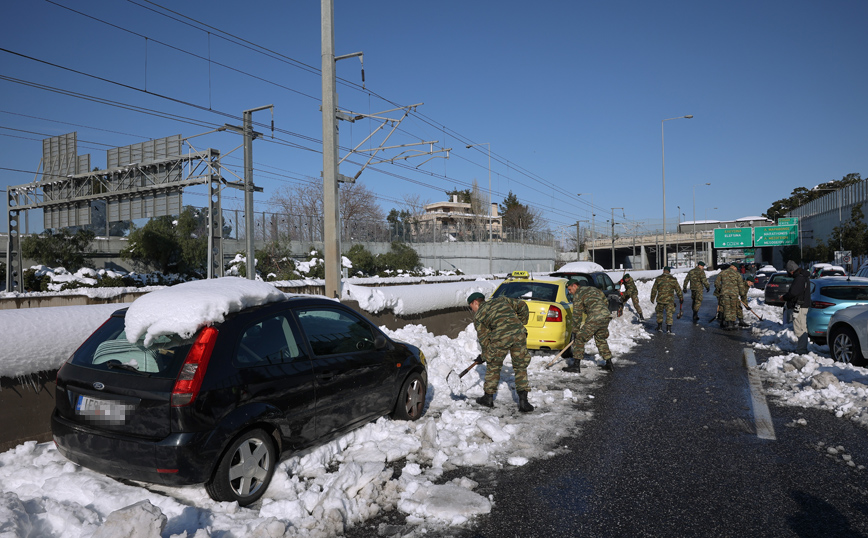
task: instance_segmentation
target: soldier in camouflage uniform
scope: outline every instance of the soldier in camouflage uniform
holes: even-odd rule
[[[736,309],[736,314],[738,327],[745,328],[751,326],[744,321],[744,313],[743,306],[748,303],[747,291],[753,286],[753,280],[742,278],[739,288],[740,303],[738,305]]]
[[[596,287],[590,286],[588,282],[575,279],[570,279],[567,284],[567,289],[573,297],[572,320],[572,334],[574,359],[573,364],[565,368],[564,371],[579,373],[585,343],[593,337],[599,352],[605,362],[603,368],[608,371],[613,371],[612,355],[607,342],[609,334],[608,327],[611,317],[606,298],[602,291]],[[582,324],[583,314],[586,319]]]
[[[519,401],[519,412],[531,412],[535,408],[527,401],[527,394],[530,389],[528,380],[527,369],[530,362],[530,356],[526,346],[527,332],[524,326],[529,319],[529,311],[526,303],[522,300],[503,296],[486,301],[483,294],[476,292],[467,297],[468,303],[474,314],[474,324],[482,350],[481,359],[487,364],[484,385],[484,395],[476,400],[481,406],[494,407],[494,398],[500,379],[500,374],[506,354],[510,352],[515,378],[515,386]]]
[[[667,332],[672,333],[673,316],[675,307],[674,296],[677,294],[681,305],[683,302],[683,295],[682,290],[678,283],[676,278],[670,274],[671,267],[667,266],[663,268],[663,273],[655,279],[651,291],[650,299],[653,304],[656,299],[656,306],[655,310],[657,325],[657,331],[661,331],[665,310],[666,316]]]
[[[683,292],[686,293],[689,285],[691,291],[693,318],[693,322],[697,323],[699,319],[699,313],[703,298],[703,286],[706,292],[710,290],[710,286],[705,273],[705,263],[700,261],[695,268],[691,269],[687,274],[683,286]]]
[[[638,289],[635,282],[629,274],[625,273],[621,280],[618,283],[619,286],[623,284],[626,290],[623,293],[622,304],[627,304],[628,300],[632,299],[633,306],[639,317],[640,321],[644,321],[643,313],[639,303]]]
[[[739,298],[746,286],[741,275],[735,265],[730,265],[727,269],[723,270],[717,277],[716,282],[716,288],[719,288],[719,301],[724,313],[723,328],[729,330],[737,328],[737,310],[740,310]]]

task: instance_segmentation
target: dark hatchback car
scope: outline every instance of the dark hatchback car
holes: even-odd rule
[[[766,283],[764,291],[764,300],[765,304],[770,305],[783,306],[786,302],[781,298],[789,289],[794,278],[786,272],[778,272],[771,275]]]
[[[171,485],[204,483],[211,498],[246,505],[258,500],[267,488],[280,457],[317,444],[387,414],[399,420],[417,420],[422,414],[428,389],[424,354],[416,347],[393,340],[356,312],[334,301],[312,297],[295,297],[230,313],[223,322],[202,328],[191,338],[160,336],[148,347],[127,342],[125,331],[125,309],[115,313],[64,364],[57,374],[56,407],[52,417],[53,438],[60,452],[75,463],[113,477]]]
[[[592,286],[596,287],[602,291],[607,298],[608,306],[610,312],[618,312],[622,306],[620,292],[608,274],[600,271],[593,272],[556,271],[549,276],[570,279],[575,279],[586,282]]]

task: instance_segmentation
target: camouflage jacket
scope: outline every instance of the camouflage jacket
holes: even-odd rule
[[[688,285],[693,292],[701,292],[701,288],[704,287],[707,292],[710,288],[710,286],[706,276],[704,268],[700,265],[689,271],[684,281],[683,290],[685,293],[688,289]]]
[[[746,288],[747,286],[739,272],[732,266],[720,273],[717,277],[715,285],[718,291],[718,295],[723,296],[742,296],[747,294]]]
[[[526,303],[519,299],[502,296],[485,301],[481,304],[474,317],[474,325],[477,332],[478,339],[484,350],[493,342],[507,341],[507,337],[519,334],[525,334],[524,326],[529,320],[529,311]]]
[[[668,273],[664,273],[655,279],[651,290],[650,299],[652,303],[657,302],[662,303],[672,301],[676,293],[680,301],[683,301],[683,293],[675,277]],[[659,298],[659,300],[654,300]]]
[[[611,320],[611,315],[606,297],[600,289],[590,286],[580,286],[573,295],[572,324],[572,332],[577,332],[581,326],[583,314],[586,316],[586,320]]]
[[[623,292],[625,297],[630,297],[638,294],[638,289],[632,277],[628,277],[619,281],[619,285],[623,284],[625,287],[625,291]]]

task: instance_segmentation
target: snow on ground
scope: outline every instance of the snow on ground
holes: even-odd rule
[[[300,453],[281,463],[263,500],[249,509],[210,500],[201,485],[176,488],[117,481],[75,465],[62,457],[51,443],[28,442],[0,455],[0,536],[154,536],[196,538],[211,536],[333,536],[386,510],[397,510],[406,520],[405,536],[417,536],[449,526],[461,525],[479,514],[487,513],[497,500],[474,493],[475,483],[466,476],[443,482],[443,473],[456,468],[508,469],[561,451],[559,439],[577,433],[593,415],[580,404],[590,402],[605,375],[598,367],[602,362],[592,341],[587,344],[582,374],[563,373],[563,362],[548,370],[543,367],[555,354],[536,354],[528,371],[532,387],[529,399],[537,408],[531,415],[517,413],[511,364],[507,359],[494,410],[480,408],[473,400],[482,393],[484,367],[478,367],[458,382],[445,380],[449,372],[463,370],[480,352],[472,324],[455,338],[433,335],[422,325],[411,325],[387,334],[422,348],[428,361],[429,389],[425,414],[417,422],[401,422],[383,418],[322,446]],[[795,339],[791,327],[781,326],[781,308],[762,305],[762,291],[750,291],[750,305],[763,321],[746,312],[754,348],[776,352],[761,367],[771,395],[784,404],[824,408],[868,428],[868,370],[831,362],[827,347],[810,346],[808,355],[794,355]],[[40,309],[40,323],[22,321],[0,336],[0,371],[17,375],[30,364],[11,357],[48,355],[43,346],[63,348],[48,367],[56,367],[94,329],[78,330],[84,320],[98,325],[117,305]],[[411,286],[381,296],[350,285],[349,294],[357,294],[373,308],[400,308],[407,312],[419,307],[415,294],[426,294],[429,304],[465,304],[469,289],[489,293],[496,283],[482,281]],[[610,325],[610,344],[617,368],[630,368],[633,363],[621,357],[650,335],[635,320],[631,303]],[[653,318],[653,306],[648,299],[652,282],[637,281],[644,316]],[[28,312],[16,311],[17,317],[0,311],[1,326]],[[656,276],[653,272],[631,272],[637,278]],[[34,371],[47,368],[41,362],[32,364]],[[676,270],[676,278],[683,283],[684,273]],[[13,331],[15,354],[9,351]],[[74,309],[95,309],[87,315]],[[67,317],[51,310],[70,312]]]

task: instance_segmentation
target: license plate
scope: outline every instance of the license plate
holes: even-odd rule
[[[79,395],[75,407],[75,413],[93,421],[110,424],[123,424],[132,406],[116,400],[107,400],[94,398],[83,395]]]

